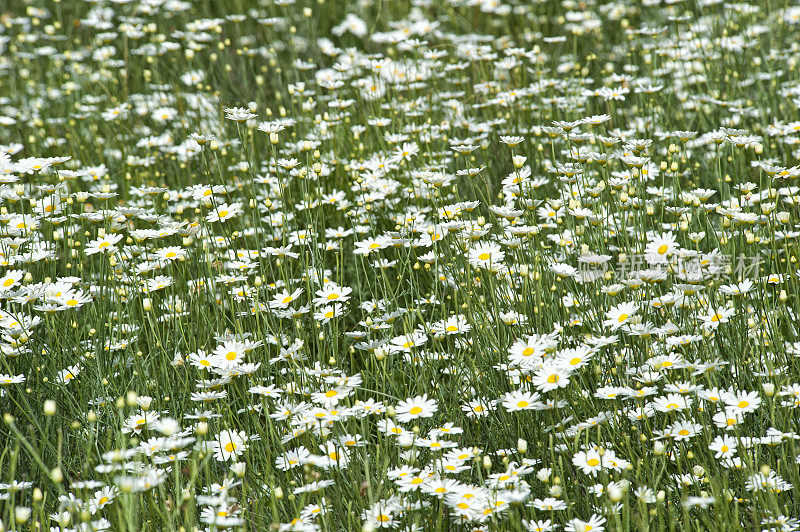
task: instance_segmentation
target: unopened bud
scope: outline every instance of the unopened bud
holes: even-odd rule
[[[14,511],[16,523],[21,524],[27,522],[31,515],[32,511],[30,507],[17,506]]]
[[[246,464],[243,462],[238,462],[234,464],[233,464],[230,469],[237,477],[241,478],[244,476],[246,468]]]
[[[129,390],[126,395],[126,399],[127,406],[132,407],[137,405],[138,394],[134,391],[133,390]]]
[[[659,455],[663,455],[666,449],[666,445],[662,442],[657,440],[654,444],[654,454]]]

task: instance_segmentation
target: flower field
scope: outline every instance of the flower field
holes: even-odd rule
[[[478,531],[800,530],[800,186],[800,4],[795,0],[637,0],[6,0],[0,8],[0,531]]]

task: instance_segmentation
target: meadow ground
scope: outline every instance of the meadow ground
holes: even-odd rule
[[[50,531],[375,531],[797,530],[800,526],[800,358],[798,279],[800,177],[800,4],[795,0],[641,0],[346,0],[4,0],[0,7],[0,530]]]

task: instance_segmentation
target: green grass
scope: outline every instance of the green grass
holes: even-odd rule
[[[0,7],[0,388],[0,530],[464,530],[794,530],[800,526],[798,438],[798,249],[800,94],[796,41],[800,8],[787,2],[360,1],[109,3],[10,0]]]

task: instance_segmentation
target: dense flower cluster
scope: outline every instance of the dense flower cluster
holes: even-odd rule
[[[180,0],[15,1],[0,7],[0,390],[3,407],[0,525],[58,530],[459,530],[588,531],[671,528],[800,530],[799,372],[800,246],[800,86],[797,48],[800,8],[779,2],[498,0],[184,2]]]

